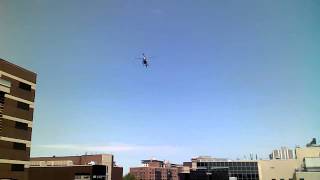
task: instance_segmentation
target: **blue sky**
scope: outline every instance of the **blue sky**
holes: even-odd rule
[[[126,168],[140,164],[141,159],[155,157],[179,163],[198,155],[211,155],[216,157],[241,158],[255,152],[261,157],[266,157],[272,149],[284,146],[304,145],[314,137],[319,137],[320,121],[320,85],[319,81],[320,55],[320,2],[315,0],[302,1],[296,0],[271,1],[237,0],[202,1],[142,0],[133,1],[125,0],[63,1],[31,0],[27,2],[4,0],[0,2],[0,51],[1,57],[38,73],[38,80],[31,155],[36,156],[81,154],[85,152],[94,153],[113,153],[117,162]],[[143,52],[153,57],[150,69],[145,69],[136,58]]]

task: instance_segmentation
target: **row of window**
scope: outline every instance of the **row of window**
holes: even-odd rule
[[[257,162],[199,162],[198,161],[197,166],[227,166],[231,167],[233,166],[240,167],[238,166],[243,167],[249,167],[247,166],[253,167],[257,167]]]
[[[31,85],[25,83],[19,82],[19,88],[27,91],[31,91]]]
[[[228,171],[258,171],[258,168],[256,167],[226,167],[230,170]],[[213,169],[222,168],[220,167],[210,167],[208,168],[206,169]]]
[[[22,143],[13,143],[13,149],[20,150],[24,150],[25,152],[26,148],[26,144]]]
[[[28,130],[28,124],[19,122],[15,122],[15,128],[18,129],[24,130]]]
[[[29,111],[30,107],[29,104],[18,101],[17,102],[17,108],[24,110]]]
[[[24,171],[24,165],[22,164],[12,164],[11,167],[11,171]]]

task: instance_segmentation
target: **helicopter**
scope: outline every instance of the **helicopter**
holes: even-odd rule
[[[142,53],[142,57],[140,58],[136,58],[142,60],[142,63],[147,69],[149,65],[149,59],[152,57],[148,57],[144,54],[146,53]]]

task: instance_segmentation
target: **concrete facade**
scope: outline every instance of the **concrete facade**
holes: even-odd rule
[[[304,158],[313,157],[320,157],[320,146],[318,147],[302,147],[304,148],[299,147],[295,149],[296,155],[296,157],[300,164],[304,164],[303,163]]]
[[[260,180],[271,180],[273,179],[278,180],[282,179],[289,180],[293,180],[295,171],[299,165],[299,162],[295,159],[291,159],[289,160],[262,160],[258,161],[259,179]]]
[[[289,159],[267,160],[262,160],[258,161],[259,175],[259,180],[282,180],[280,179],[289,180],[301,180],[299,179],[308,180],[320,180],[319,174],[320,172],[320,146],[313,146],[311,147],[298,147],[295,149],[296,155],[296,159]]]
[[[282,147],[279,149],[273,150],[271,154],[269,155],[270,157],[270,159],[292,159],[296,158],[294,156],[294,152],[293,150],[286,147]]]
[[[301,179],[306,180],[320,180],[320,172],[297,172],[296,175],[296,180],[303,180]]]

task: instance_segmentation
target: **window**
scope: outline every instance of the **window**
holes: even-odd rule
[[[31,85],[30,85],[20,82],[19,84],[19,88],[20,88],[27,91],[31,91]]]
[[[29,111],[29,104],[28,104],[21,102],[18,101],[17,103],[17,107],[21,109]]]
[[[26,144],[20,143],[13,143],[13,148],[17,150],[26,150]]]
[[[283,178],[279,180],[285,180]]]
[[[12,164],[11,167],[11,171],[24,171],[24,165],[22,164]]]
[[[15,127],[15,128],[24,130],[28,130],[28,124],[19,122],[16,122]]]

